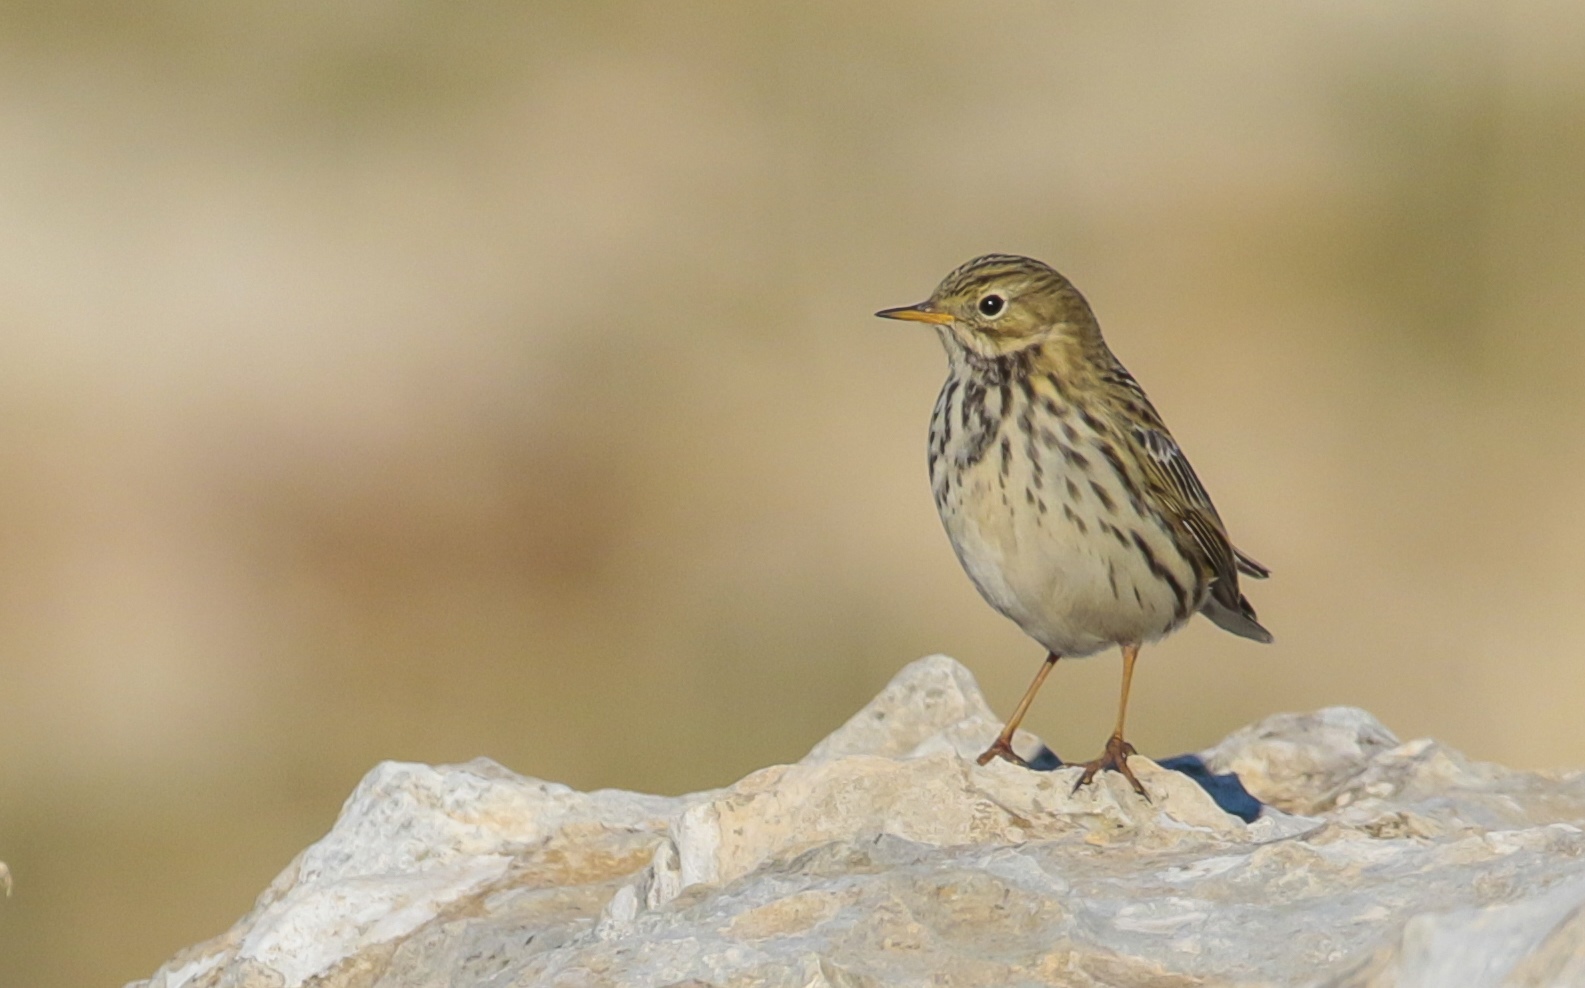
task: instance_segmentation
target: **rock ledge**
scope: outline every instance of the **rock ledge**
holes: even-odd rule
[[[1284,985],[1461,988],[1585,985],[1585,775],[1522,773],[1472,761],[1432,741],[1401,742],[1365,712],[1347,707],[1273,717],[1237,732],[1197,757],[1206,774],[1233,774],[1266,807],[1251,824],[1227,812],[1192,776],[1136,758],[1132,764],[1153,798],[1147,803],[1112,773],[1078,795],[1070,792],[1077,768],[1040,772],[972,761],[999,727],[970,674],[952,659],[935,655],[907,666],[879,696],[797,764],[759,770],[726,789],[670,798],[607,790],[587,793],[516,775],[483,758],[458,767],[382,763],[359,784],[329,835],[300,853],[229,932],[181,952],[140,985],[148,988],[620,986],[1105,986]]]

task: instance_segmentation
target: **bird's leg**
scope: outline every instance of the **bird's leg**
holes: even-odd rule
[[[1102,756],[1086,764],[1083,773],[1073,788],[1074,792],[1092,780],[1098,772],[1106,770],[1117,770],[1129,781],[1136,792],[1148,801],[1149,797],[1144,788],[1129,768],[1127,762],[1128,757],[1136,753],[1134,747],[1126,742],[1123,737],[1127,706],[1134,666],[1140,646],[1126,644],[1121,647],[1124,663],[1120,702],[1114,731],[1107,742]]]
[[[1009,719],[992,745],[976,759],[980,766],[988,764],[993,758],[1001,758],[1025,768],[1029,764],[1012,750],[1011,743],[1014,734],[1045,679],[1061,656],[1049,651],[1047,657]]]

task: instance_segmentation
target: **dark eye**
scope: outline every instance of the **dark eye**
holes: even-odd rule
[[[977,304],[977,308],[980,314],[988,318],[995,318],[1004,312],[1006,305],[1006,299],[1000,294],[992,293],[981,298]]]

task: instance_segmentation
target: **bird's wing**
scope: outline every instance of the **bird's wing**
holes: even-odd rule
[[[1270,572],[1231,545],[1219,516],[1185,456],[1165,428],[1137,425],[1131,430],[1134,438],[1146,455],[1140,458],[1154,496],[1189,532],[1208,560],[1215,575],[1210,596],[1202,610],[1216,624],[1228,631],[1261,642],[1269,643],[1273,637],[1258,621],[1254,609],[1238,589],[1237,576],[1240,571],[1262,578]]]
[[[1138,382],[1118,363],[1102,379],[1113,387],[1113,399],[1126,408],[1131,426],[1122,438],[1136,449],[1136,459],[1144,469],[1148,488],[1160,507],[1183,524],[1205,555],[1230,606],[1238,601],[1237,576],[1240,571],[1258,579],[1269,576],[1269,569],[1232,546],[1223,523],[1201,481]]]
[[[1202,609],[1214,622],[1230,632],[1262,642],[1270,642],[1273,636],[1259,624],[1253,608],[1237,588],[1239,571],[1261,578],[1269,574],[1265,567],[1232,547],[1223,523],[1202,483],[1140,386],[1120,364],[1115,364],[1102,374],[1102,381],[1110,386],[1110,397],[1130,424],[1117,437],[1129,445],[1142,472],[1147,499],[1188,532],[1214,574],[1210,598]]]
[[[1270,576],[1270,569],[1235,547],[1234,552],[1238,568],[1241,573],[1256,579],[1264,579]]]
[[[1189,508],[1191,514],[1202,513],[1214,521],[1217,534],[1231,552],[1233,563],[1238,572],[1256,579],[1265,579],[1271,575],[1268,568],[1231,544],[1219,515],[1185,455],[1164,428],[1135,428],[1137,436],[1149,455],[1147,462],[1158,463],[1166,481]],[[1193,523],[1189,523],[1198,540],[1200,536]],[[1222,568],[1218,559],[1218,574]]]
[[[1187,529],[1210,563],[1219,583],[1226,584],[1236,590],[1237,559],[1219,515],[1185,455],[1165,428],[1157,425],[1134,424],[1130,430],[1130,438],[1142,454],[1138,459],[1146,474],[1150,491],[1168,512]]]

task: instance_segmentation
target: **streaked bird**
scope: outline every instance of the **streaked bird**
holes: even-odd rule
[[[1264,579],[1270,571],[1234,547],[1212,501],[1142,388],[1109,350],[1088,302],[1066,278],[1038,259],[994,253],[974,259],[948,275],[924,303],[879,311],[878,316],[933,325],[948,354],[948,376],[935,404],[929,429],[928,462],[935,503],[957,557],[983,598],[1047,650],[1047,658],[997,738],[978,760],[982,766],[995,757],[1026,765],[1011,747],[1012,736],[1056,661],[1120,647],[1124,666],[1115,728],[1100,757],[1086,764],[1075,791],[1103,770],[1119,770],[1142,796],[1146,792],[1127,764],[1135,749],[1123,738],[1127,703],[1139,647],[1168,635],[1200,612],[1226,631],[1263,643],[1273,640],[1238,587],[1240,574]]]

